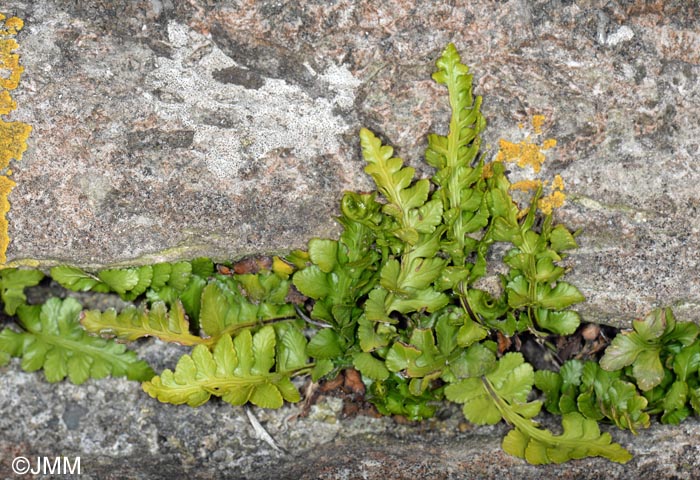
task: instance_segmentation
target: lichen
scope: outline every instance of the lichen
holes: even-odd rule
[[[566,196],[563,192],[564,188],[564,182],[562,177],[557,173],[550,187],[550,194],[538,200],[538,208],[545,214],[551,214],[554,208],[558,208],[564,205]]]
[[[8,227],[8,223],[6,216],[10,209],[10,204],[7,198],[10,192],[15,187],[15,182],[6,176],[0,176],[0,251],[1,253],[0,258],[4,265],[6,258],[5,253],[9,244]]]
[[[499,150],[494,160],[497,162],[514,163],[521,168],[531,167],[534,173],[539,173],[546,158],[545,152],[555,147],[558,142],[553,138],[547,138],[540,144],[533,141],[530,135],[519,142],[513,142],[503,139],[499,139]],[[539,199],[537,203],[538,208],[545,214],[551,214],[554,208],[558,208],[564,205],[566,197],[564,193],[564,181],[560,175],[556,175],[552,183],[538,179],[529,179],[516,182],[510,186],[510,190],[528,192],[547,188],[548,194]],[[534,115],[531,121],[533,132],[537,138],[543,134],[542,127],[546,120],[544,115]],[[527,207],[521,211],[521,215],[526,215]],[[518,128],[523,129],[523,125],[519,123]]]
[[[563,179],[561,175],[557,174],[552,184],[552,188],[557,189],[563,191],[565,186],[564,183]]]
[[[544,152],[556,145],[556,140],[552,139],[548,139],[541,145],[531,142],[528,138],[517,143],[511,142],[504,139],[499,140],[499,152],[496,157],[495,161],[510,163],[516,163],[520,168],[531,167],[535,173],[539,173],[542,165],[546,159]]]
[[[522,180],[514,183],[510,186],[510,190],[528,191],[537,190],[542,184],[542,180]]]
[[[19,48],[19,44],[12,38],[0,38],[0,87],[10,90],[14,89],[18,86],[21,75],[24,69],[19,63],[19,55],[13,52]],[[0,26],[0,30],[7,32],[6,27]],[[4,33],[3,37],[8,35]]]
[[[521,168],[531,167],[535,173],[539,173],[542,165],[546,159],[544,152],[556,146],[556,140],[552,138],[545,139],[541,145],[533,142],[529,135],[523,140],[517,143],[502,139],[499,140],[499,151],[494,161],[510,163],[515,163]],[[532,123],[534,134],[538,136],[542,134],[542,126],[545,121],[544,115],[534,115],[532,119]],[[519,128],[524,128],[522,124],[518,124]]]
[[[6,18],[6,16],[0,13],[0,22],[4,22],[4,26],[0,27],[0,36],[15,35],[23,28],[24,24],[23,20],[17,17]]]
[[[27,147],[27,140],[31,131],[31,126],[20,122],[6,122],[0,119],[0,169],[4,169],[8,167],[10,160],[21,160],[23,154]]]
[[[556,139],[550,138],[544,141],[542,145],[542,149],[544,150],[548,150],[556,146],[558,144],[557,143]]]
[[[532,119],[532,123],[533,129],[535,134],[539,134],[538,135],[542,133],[542,124],[543,126],[545,120],[545,116],[543,115],[534,115]]]
[[[0,115],[5,115],[13,111],[16,107],[16,103],[11,97],[7,90],[2,90],[0,93]]]
[[[558,208],[564,205],[566,196],[563,192],[559,191],[554,191],[549,195],[543,198],[538,201],[538,206],[544,214],[551,214],[554,208]]]
[[[9,244],[8,223],[6,216],[10,209],[8,197],[16,183],[8,176],[12,173],[8,168],[11,160],[19,161],[27,147],[27,140],[32,130],[31,126],[22,122],[10,121],[0,118],[0,171],[5,174],[0,176],[0,265],[4,265],[6,261],[6,251]],[[0,14],[0,115],[7,115],[16,109],[17,105],[8,91],[14,90],[19,84],[24,68],[19,64],[20,58],[19,54],[15,53],[19,46],[15,39],[10,37],[15,35],[22,29],[24,24],[22,20],[16,17],[7,18],[4,14]]]

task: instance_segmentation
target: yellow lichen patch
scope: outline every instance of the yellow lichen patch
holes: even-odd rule
[[[535,134],[539,134],[538,135],[542,133],[542,127],[544,123],[545,119],[545,115],[534,115],[532,118],[532,123],[533,129]]]
[[[560,191],[556,191],[545,197],[541,198],[538,202],[538,206],[541,211],[546,215],[551,214],[554,208],[558,208],[564,205],[566,197],[565,194]]]
[[[557,173],[549,189],[550,190],[550,194],[538,200],[538,208],[545,214],[551,214],[554,208],[560,208],[565,202],[566,196],[563,192],[565,186],[562,176]]]
[[[6,168],[11,160],[21,160],[22,156],[27,147],[27,140],[32,130],[31,126],[21,122],[6,122],[0,119],[0,170]]]
[[[526,138],[518,143],[503,139],[499,140],[499,150],[494,161],[518,164],[519,168],[531,167],[535,173],[539,173],[546,158],[544,152],[556,146],[558,142],[552,138],[544,140],[541,145],[534,143],[528,135]],[[531,192],[545,187],[549,192],[546,196],[541,197],[537,203],[538,208],[546,215],[551,214],[554,208],[562,207],[567,196],[563,193],[564,187],[564,181],[560,175],[556,175],[552,183],[538,179],[521,180],[512,184],[509,189],[513,191]],[[539,138],[542,133],[542,127],[546,121],[544,115],[534,115],[531,122],[534,134]],[[518,215],[522,217],[527,214],[528,208],[524,208]],[[488,178],[485,167],[484,178]],[[519,123],[519,128],[523,127]]]
[[[499,139],[499,151],[496,156],[495,161],[515,163],[522,168],[528,166],[532,167],[535,173],[539,173],[546,158],[543,152],[555,147],[557,143],[555,139],[551,138],[547,139],[540,145],[534,143],[528,135],[525,139],[519,142],[513,142],[503,139]],[[534,134],[538,136],[542,134],[542,127],[545,122],[545,115],[534,115],[531,121],[533,128]],[[517,126],[522,129],[522,123]]]
[[[7,90],[2,90],[0,93],[0,115],[5,115],[13,111],[16,107],[16,103],[11,97]]]
[[[502,139],[498,141],[500,149],[494,161],[511,163],[515,163],[522,168],[529,166],[533,168],[534,172],[538,173],[546,158],[539,145],[532,143],[527,139],[519,143],[515,143]]]
[[[4,26],[0,30],[0,35],[14,35],[18,32],[23,28],[24,24],[23,20],[17,17],[12,17],[5,20],[6,17],[0,13],[0,22],[4,20]]]
[[[6,261],[6,251],[9,244],[8,223],[6,216],[10,209],[8,197],[15,184],[13,180],[9,178],[11,171],[8,167],[11,160],[20,160],[27,147],[27,140],[32,130],[31,126],[21,122],[10,122],[0,118],[0,171],[4,171],[5,175],[0,175],[0,265],[4,265]],[[7,19],[4,15],[0,14],[0,115],[6,115],[12,112],[17,106],[9,92],[17,87],[24,69],[19,63],[20,57],[15,51],[20,47],[14,39],[6,37],[16,34],[23,26],[22,20],[16,17]]]
[[[528,191],[537,190],[543,183],[539,180],[523,180],[514,183],[510,186],[510,190]]]
[[[20,47],[14,39],[0,39],[0,87],[9,90],[13,90],[18,86],[21,75],[23,72],[23,68],[19,63],[19,54],[12,53]]]
[[[10,204],[7,198],[10,192],[15,187],[15,182],[6,176],[0,176],[0,264],[4,264],[6,261],[6,251],[9,244],[8,223],[6,216],[10,209]]]
[[[542,150],[548,150],[556,146],[558,144],[557,143],[556,139],[550,138],[544,141],[542,145]]]
[[[552,184],[552,189],[562,191],[564,190],[564,183],[563,179],[561,175],[557,174],[554,179],[554,180]]]

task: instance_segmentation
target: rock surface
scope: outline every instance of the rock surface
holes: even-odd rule
[[[368,190],[356,134],[362,125],[371,128],[425,175],[421,160],[427,132],[446,130],[448,112],[443,90],[430,81],[433,63],[448,42],[454,42],[473,72],[489,125],[485,138],[487,159],[495,156],[501,138],[513,141],[558,139],[540,175],[544,180],[563,175],[569,202],[556,215],[570,227],[583,229],[570,278],[589,299],[579,310],[586,320],[623,325],[657,305],[672,305],[680,318],[700,321],[698,156],[700,152],[700,4],[683,0],[661,2],[528,0],[451,2],[307,1],[303,2],[176,0],[5,0],[2,12],[24,18],[26,26],[19,38],[25,74],[13,97],[19,105],[11,118],[33,124],[34,130],[22,162],[14,165],[8,260],[47,266],[64,262],[90,267],[210,256],[217,259],[303,247],[310,237],[338,234],[333,219],[343,189]],[[244,412],[216,402],[194,410],[160,404],[148,398],[136,384],[112,380],[80,386],[47,384],[40,375],[23,374],[16,361],[0,370],[0,475],[11,478],[10,463],[16,456],[81,456],[84,478],[156,478],[186,474],[193,478],[691,478],[700,467],[700,426],[694,421],[677,428],[656,426],[636,437],[617,431],[612,434],[636,455],[626,467],[595,459],[535,468],[502,453],[499,442],[506,427],[457,433],[458,414],[427,425],[401,426],[388,419],[340,419],[333,400],[316,417],[283,423],[296,409],[256,413],[287,453],[279,453],[255,437]],[[172,368],[161,346],[146,354]],[[542,134],[535,133],[531,118],[545,115]]]
[[[52,384],[37,380],[40,375],[17,372],[17,362],[0,369],[0,389],[4,394],[0,418],[0,478],[21,478],[12,474],[12,460],[23,456],[36,466],[36,458],[63,456],[68,457],[71,467],[80,456],[80,475],[65,477],[85,479],[216,478],[262,480],[271,478],[288,479],[366,480],[405,479],[513,479],[534,480],[554,478],[569,479],[693,479],[700,468],[700,422],[691,420],[678,427],[656,425],[636,437],[626,432],[612,430],[613,438],[636,455],[628,464],[620,465],[598,458],[572,461],[562,465],[533,466],[502,452],[500,443],[507,430],[505,425],[475,428],[459,433],[459,412],[452,411],[445,419],[404,426],[388,418],[377,419],[365,417],[342,418],[340,399],[329,398],[312,407],[309,417],[294,419],[299,407],[288,406],[278,411],[254,410],[257,418],[283,451],[275,450],[256,435],[243,410],[221,402],[211,402],[199,408],[161,404],[149,398],[136,383],[119,380],[89,381],[80,387],[68,383]]]

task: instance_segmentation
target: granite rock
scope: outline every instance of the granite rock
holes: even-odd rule
[[[114,379],[94,381],[78,386],[67,383],[53,384],[38,380],[41,375],[18,372],[17,361],[10,365],[0,369],[0,391],[5,392],[0,412],[0,478],[22,478],[12,473],[12,461],[19,457],[27,458],[35,469],[37,459],[66,457],[72,467],[79,456],[80,475],[66,475],[61,477],[87,479],[216,478],[258,480],[273,478],[288,479],[472,479],[636,479],[640,478],[693,479],[700,468],[700,423],[694,419],[677,426],[654,425],[637,436],[618,430],[611,430],[614,440],[630,450],[635,457],[624,466],[598,458],[572,461],[562,465],[532,466],[503,452],[499,444],[509,428],[503,424],[491,427],[464,427],[457,408],[444,411],[438,419],[414,424],[401,424],[389,418],[342,417],[342,400],[330,397],[313,406],[308,417],[297,417],[301,407],[288,405],[277,411],[251,410],[276,443],[276,449],[257,435],[242,408],[215,401],[198,408],[161,404],[147,397],[137,383]]]

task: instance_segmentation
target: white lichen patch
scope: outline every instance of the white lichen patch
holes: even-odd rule
[[[620,43],[625,42],[631,40],[634,36],[634,31],[629,27],[623,25],[616,31],[608,36],[605,43],[610,46],[615,46]]]
[[[351,72],[344,66],[330,65],[320,77],[336,95],[333,100],[340,108],[351,108],[355,100],[355,91],[362,82],[353,76]]]
[[[244,68],[227,56],[208,38],[179,23],[171,22],[169,26],[169,43],[174,46],[172,58],[159,57],[157,66],[146,79],[148,90],[160,92],[160,96],[171,96],[182,99],[182,102],[163,102],[153,98],[157,105],[156,111],[162,122],[194,129],[194,148],[211,174],[221,179],[235,179],[243,167],[278,149],[287,149],[298,157],[309,158],[338,151],[338,135],[345,132],[349,127],[343,118],[333,111],[336,107],[347,108],[352,106],[359,83],[344,66],[332,66],[317,77],[330,93],[328,97],[313,98],[300,87],[280,79],[265,78],[262,86],[257,89],[247,88],[241,85],[222,83],[214,79],[213,72],[230,67]],[[202,122],[201,117],[212,114],[225,119],[225,126]],[[208,53],[195,60],[195,52],[207,46]]]

